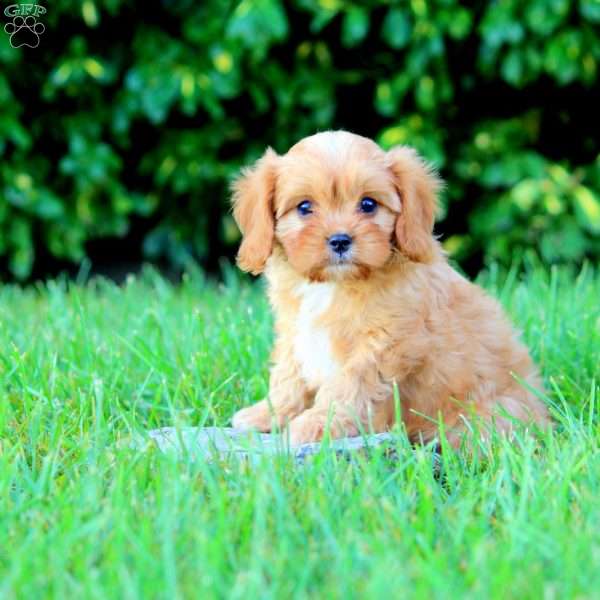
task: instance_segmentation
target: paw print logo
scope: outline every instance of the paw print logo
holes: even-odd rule
[[[15,16],[12,22],[7,23],[4,27],[4,31],[10,36],[10,43],[13,48],[18,48],[22,46],[26,46],[30,48],[35,48],[39,46],[40,40],[40,36],[45,30],[45,26],[32,15],[26,17],[20,16]]]

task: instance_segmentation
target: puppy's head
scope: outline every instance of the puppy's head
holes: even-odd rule
[[[394,252],[399,251],[412,261],[428,262],[435,251],[432,234],[439,181],[433,172],[411,148],[398,147],[386,152],[371,140],[343,131],[320,133],[304,139],[281,157],[270,149],[254,166],[244,171],[234,184],[234,216],[243,233],[243,239],[238,255],[238,263],[242,269],[256,274],[262,271],[275,243],[282,247],[290,265],[303,276],[320,281],[344,278],[364,278],[387,263]]]

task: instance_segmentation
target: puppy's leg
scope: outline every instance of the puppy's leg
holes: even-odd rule
[[[484,446],[488,445],[495,434],[504,437],[511,438],[517,429],[532,426],[543,429],[552,426],[545,406],[535,395],[522,387],[515,385],[509,390],[505,390],[506,395],[496,397],[486,403],[474,404],[473,410],[457,415],[453,426],[447,429],[446,436],[451,446],[457,449],[461,447],[471,448],[476,443]]]
[[[291,421],[289,428],[290,443],[295,444],[317,441],[321,439],[327,430],[333,438],[358,435],[362,430],[379,432],[386,430],[393,419],[393,405],[391,385],[382,381],[376,369],[354,372],[346,372],[324,384],[315,396],[314,406]]]
[[[244,429],[255,429],[262,432],[268,432],[275,428],[282,428],[292,419],[302,412],[313,401],[313,396],[309,391],[300,376],[299,370],[294,360],[278,360],[271,369],[270,378],[269,394],[267,398],[251,406],[241,409],[233,415],[232,423],[235,428]]]

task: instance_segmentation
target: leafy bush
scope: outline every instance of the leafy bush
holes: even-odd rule
[[[210,263],[233,248],[238,235],[227,209],[228,180],[242,164],[255,159],[268,144],[283,152],[297,139],[321,129],[343,127],[374,138],[386,147],[403,142],[415,146],[439,167],[448,184],[439,231],[449,252],[466,266],[479,266],[482,257],[509,263],[514,253],[533,246],[547,262],[600,257],[600,142],[595,129],[599,104],[600,8],[599,0],[510,0],[479,2],[468,10],[456,0],[423,0],[351,3],[340,0],[259,0],[154,3],[143,8],[124,0],[84,0],[79,4],[55,0],[41,18],[46,27],[38,48],[11,48],[8,35],[0,34],[0,253],[14,277],[25,278],[49,256],[77,262],[88,253],[90,240],[130,236],[133,245],[142,238],[145,257],[180,264],[193,255]]]

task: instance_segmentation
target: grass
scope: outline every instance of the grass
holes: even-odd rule
[[[557,428],[537,442],[524,435],[511,444],[498,440],[486,461],[453,454],[444,457],[441,475],[435,476],[430,449],[410,447],[399,432],[400,459],[394,464],[381,454],[347,463],[324,452],[300,469],[281,457],[250,467],[238,462],[205,464],[130,447],[132,434],[163,425],[226,424],[236,408],[261,398],[267,390],[267,361],[271,339],[271,321],[260,285],[248,285],[227,272],[224,286],[211,283],[195,272],[176,288],[150,271],[120,287],[102,280],[80,285],[59,281],[32,288],[4,287],[0,292],[0,597],[5,598],[387,598],[600,598],[600,396],[600,276],[588,267],[578,274],[530,268],[524,277],[487,272],[480,280],[504,303],[543,369]]]

